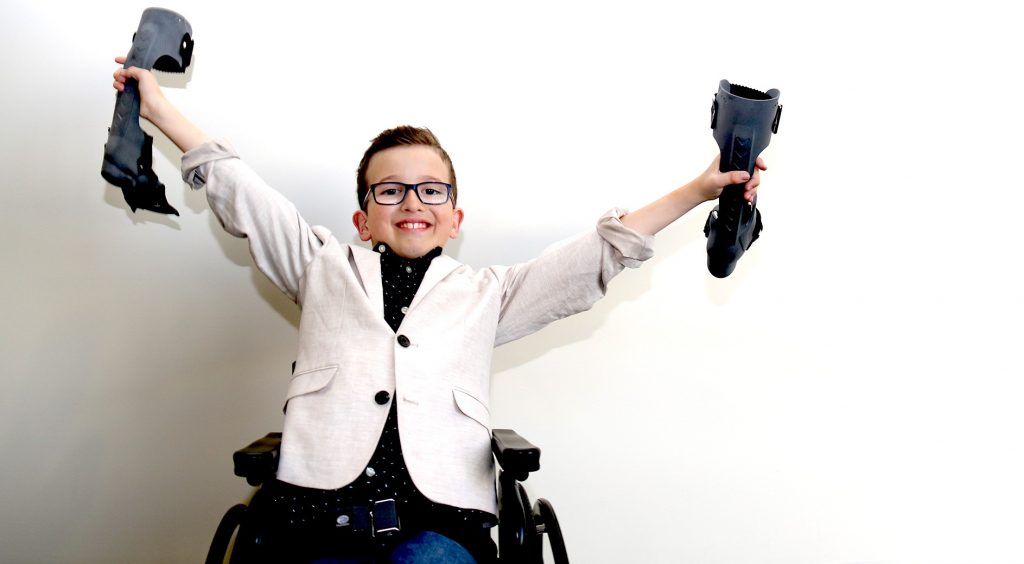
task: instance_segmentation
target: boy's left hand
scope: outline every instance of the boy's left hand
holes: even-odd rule
[[[749,202],[753,202],[760,180],[759,171],[767,171],[767,166],[762,158],[758,157],[756,161],[754,173],[752,178],[744,171],[719,172],[720,155],[716,155],[709,166],[695,182],[702,197],[706,200],[712,200],[717,199],[725,187],[734,184],[745,184],[744,199]]]
[[[625,214],[620,218],[624,225],[644,235],[654,235],[701,203],[718,198],[726,186],[737,184],[745,185],[744,200],[753,203],[760,180],[759,172],[768,169],[761,157],[756,160],[754,172],[752,177],[745,171],[719,172],[719,156],[716,156],[706,170],[695,179],[665,196],[635,211]]]

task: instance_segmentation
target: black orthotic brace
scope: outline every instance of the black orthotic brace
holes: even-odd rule
[[[160,183],[152,167],[152,138],[142,130],[139,122],[140,102],[137,80],[128,79],[122,92],[117,93],[113,118],[105,148],[101,174],[108,182],[121,188],[126,201],[133,211],[139,208],[161,213],[178,215],[177,211],[166,201],[164,184]],[[185,18],[173,11],[157,8],[149,8],[144,11],[131,48],[126,57],[124,68],[135,67],[183,73],[190,63],[193,47],[191,26]]]
[[[777,132],[782,106],[778,104],[779,90],[773,89],[763,92],[721,80],[713,102],[711,125],[714,136],[720,147],[720,172],[744,170],[753,176],[757,157],[768,145],[772,134]],[[719,198],[718,204],[709,215],[703,231],[707,238],[708,269],[714,277],[723,278],[732,273],[740,257],[758,237],[763,226],[760,212],[756,206],[756,197],[752,204],[743,199],[744,183],[726,186]]]

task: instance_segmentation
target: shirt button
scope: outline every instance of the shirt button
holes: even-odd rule
[[[406,348],[410,346],[410,342],[409,338],[404,335],[399,335],[397,338],[398,343],[403,347],[407,347]]]
[[[378,392],[377,392],[374,398],[376,403],[380,405],[384,405],[388,403],[390,399],[390,395],[389,392],[383,390]]]
[[[407,306],[403,306],[401,309],[401,313],[406,314],[407,314],[409,309]]]
[[[382,253],[385,252],[386,247],[382,244],[377,247],[377,250]]]
[[[375,470],[372,467],[368,467],[365,469],[365,473],[367,477],[374,477],[376,474]]]
[[[405,269],[406,272],[411,274],[413,270],[411,266],[406,266]]]

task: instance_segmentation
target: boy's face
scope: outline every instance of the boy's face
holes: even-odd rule
[[[441,205],[424,205],[416,194],[410,191],[402,202],[396,205],[378,205],[370,194],[366,211],[356,211],[352,218],[361,240],[387,243],[395,253],[406,258],[419,258],[438,246],[443,247],[449,238],[453,239],[457,236],[463,217],[463,210],[454,208],[451,200]],[[371,185],[386,181],[394,181],[412,184],[428,181],[450,182],[448,167],[434,147],[423,145],[410,145],[389,148],[375,154],[369,161],[366,171],[367,184]]]

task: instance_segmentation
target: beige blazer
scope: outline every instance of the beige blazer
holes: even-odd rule
[[[652,255],[653,238],[642,236],[619,222],[622,210],[612,210],[600,219],[595,230],[563,242],[527,263],[474,270],[443,254],[432,261],[396,335],[384,320],[379,254],[367,248],[340,243],[325,227],[307,225],[291,203],[263,182],[224,140],[214,140],[183,155],[182,176],[195,189],[205,186],[211,208],[229,234],[247,238],[257,267],[302,308],[295,372],[288,389],[278,478],[300,486],[331,489],[349,485],[366,467],[378,442],[392,401],[398,401],[398,424],[406,465],[416,486],[429,498],[440,503],[496,513],[493,460],[490,451],[489,389],[492,348],[529,334],[558,319],[590,308],[605,293],[607,282],[625,267],[635,267]],[[374,400],[380,390],[390,392],[391,400],[383,405]]]

